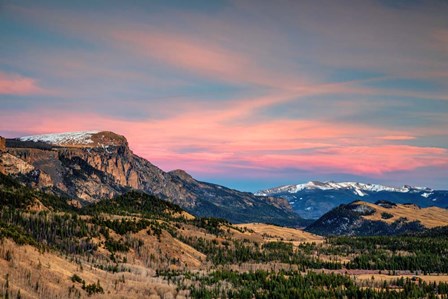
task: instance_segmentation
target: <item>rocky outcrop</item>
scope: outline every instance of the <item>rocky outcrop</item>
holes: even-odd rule
[[[6,139],[0,136],[0,152],[2,152],[6,151]]]
[[[26,174],[36,169],[35,168],[35,167],[21,159],[8,153],[4,153],[1,158],[4,171],[5,174],[10,174],[14,175],[21,174]]]
[[[40,169],[38,169],[34,166],[26,161],[6,152],[0,155],[0,172],[8,175],[19,176],[21,180],[26,182],[29,185],[33,187],[46,188],[52,187],[54,183],[51,177],[46,173]]]
[[[23,140],[7,140],[7,149],[8,159],[17,159],[13,162],[2,163],[8,166],[7,174],[29,178],[23,182],[36,187],[48,190],[50,186],[53,193],[65,195],[71,198],[91,202],[105,198],[111,198],[132,189],[141,190],[177,204],[193,214],[201,216],[209,216],[225,218],[233,222],[267,222],[293,226],[300,226],[301,218],[292,211],[288,203],[284,200],[271,197],[261,197],[216,185],[198,181],[182,170],[165,172],[146,160],[133,154],[128,145],[127,141],[123,136],[110,132],[87,133],[79,132],[74,135],[67,133],[60,136],[46,135],[42,137],[28,137]]]

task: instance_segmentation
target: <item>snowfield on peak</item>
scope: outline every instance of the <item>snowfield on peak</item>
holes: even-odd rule
[[[360,196],[365,196],[366,194],[362,191],[379,192],[383,191],[394,192],[398,192],[402,193],[426,191],[431,192],[432,190],[428,188],[406,186],[400,187],[393,187],[376,184],[370,184],[354,182],[342,182],[338,183],[331,181],[323,182],[315,181],[311,181],[303,184],[291,185],[287,185],[260,191],[254,194],[261,196],[266,196],[274,194],[283,193],[297,193],[303,190],[311,190],[315,189],[324,190],[353,190],[353,192]]]
[[[91,139],[92,135],[99,133],[99,131],[82,131],[78,132],[59,133],[38,135],[26,136],[18,138],[21,141],[25,141],[42,142],[51,144],[56,145],[88,145],[93,143],[93,140]]]

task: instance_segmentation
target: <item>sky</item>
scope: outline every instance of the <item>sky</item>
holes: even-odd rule
[[[47,1],[0,0],[0,135],[11,138],[35,134],[90,130],[109,130],[126,136],[133,151],[164,170],[184,169],[198,179],[248,191],[315,180],[354,181],[400,186],[406,184],[448,190],[448,1],[328,0],[293,1],[235,0],[213,0]]]

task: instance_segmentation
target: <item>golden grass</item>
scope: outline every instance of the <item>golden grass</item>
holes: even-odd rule
[[[254,231],[254,233],[246,232],[247,235],[256,234],[261,235],[263,240],[268,242],[275,241],[284,241],[291,242],[295,245],[298,245],[302,243],[320,243],[324,242],[324,238],[320,236],[309,233],[299,229],[290,228],[260,223],[248,223],[246,224],[240,224],[236,225],[237,227],[244,228]]]
[[[173,217],[176,218],[183,218],[187,220],[194,220],[196,217],[189,213],[185,211],[181,211],[183,212],[177,212],[172,214]],[[170,211],[165,211],[168,212]]]
[[[394,207],[390,208],[387,208],[370,203],[364,202],[359,203],[365,205],[371,207],[377,211],[374,214],[362,217],[369,220],[378,220],[386,222],[391,223],[397,220],[402,217],[406,218],[410,221],[420,221],[422,225],[428,228],[433,228],[439,226],[444,226],[448,225],[448,210],[436,207],[420,208],[414,205],[404,205],[398,204]],[[393,215],[393,217],[389,219],[382,219],[381,215],[383,212],[388,213]]]
[[[376,274],[362,274],[358,275],[355,275],[356,278],[360,280],[372,280],[372,277],[374,277],[374,280],[383,281],[388,281],[398,279],[402,277],[406,279],[407,278],[411,279],[414,278],[419,278],[426,282],[448,282],[448,275],[396,275]]]

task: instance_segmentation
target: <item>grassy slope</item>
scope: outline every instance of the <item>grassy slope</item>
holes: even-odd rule
[[[386,208],[381,206],[370,203],[364,202],[359,203],[370,207],[376,210],[374,214],[370,215],[363,216],[364,219],[372,220],[381,221],[388,223],[392,223],[400,218],[406,218],[410,221],[419,221],[424,226],[428,228],[432,228],[440,226],[444,226],[448,225],[448,210],[436,207],[420,208],[414,205],[406,205],[398,204],[390,208]],[[388,213],[394,216],[383,220],[382,213]]]

